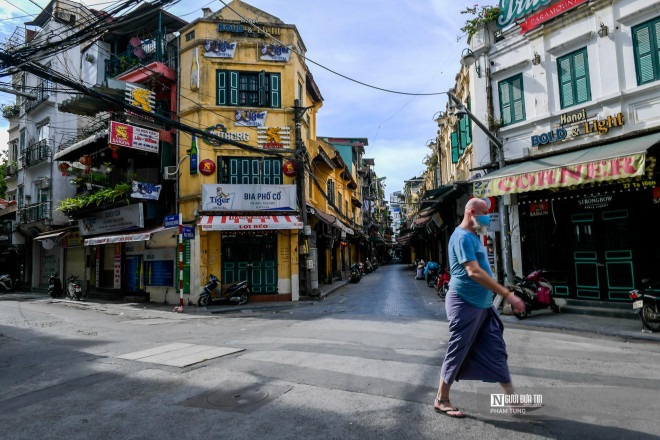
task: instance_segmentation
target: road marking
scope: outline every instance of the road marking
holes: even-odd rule
[[[135,352],[124,354],[116,357],[123,359],[132,360],[140,362],[151,363],[180,367],[184,367],[208,360],[238,352],[244,351],[246,349],[236,348],[220,347],[182,343],[173,343],[165,345]]]

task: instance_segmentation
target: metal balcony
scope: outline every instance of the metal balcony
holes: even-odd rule
[[[22,165],[25,168],[36,164],[48,159],[51,154],[51,149],[52,141],[49,139],[44,139],[27,148],[24,152],[23,156],[21,157]]]
[[[37,99],[28,99],[24,100],[26,113],[48,99],[52,91],[53,85],[49,80],[43,80],[33,89],[32,93]]]
[[[41,220],[50,219],[51,217],[51,201],[44,201],[39,203],[26,205],[23,208],[19,209],[19,220],[21,224],[33,223]]]
[[[177,70],[178,55],[176,46],[166,41],[166,37],[157,33],[154,38],[145,40],[140,44],[134,47],[129,46],[127,51],[117,55],[113,55],[109,60],[105,60],[105,79],[114,78],[130,71],[154,62],[159,62],[163,63],[173,70]]]

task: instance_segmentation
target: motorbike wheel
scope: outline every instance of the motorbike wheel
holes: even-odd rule
[[[204,307],[208,305],[210,296],[207,294],[205,295],[201,295],[198,300],[198,306],[200,307]]]
[[[525,309],[523,312],[519,313],[514,313],[514,314],[517,318],[521,320],[526,318],[530,315],[531,311],[531,306],[528,302],[523,300],[523,301],[525,304]]]
[[[660,322],[655,322],[650,320],[649,315],[656,313],[653,307],[649,305],[644,305],[641,311],[640,316],[643,324],[649,331],[656,332],[660,331]]]
[[[433,276],[432,276],[427,279],[427,283],[430,288],[434,288],[437,284],[437,278]]]
[[[440,298],[443,299],[445,298],[448,291],[448,286],[447,284],[443,284],[438,290],[437,288],[437,293]]]
[[[244,292],[245,293],[241,294],[240,299],[238,303],[238,305],[243,305],[247,303],[248,301],[248,294]]]
[[[560,312],[560,308],[559,307],[556,303],[552,297],[550,300],[550,307],[551,311],[555,313],[559,313]]]

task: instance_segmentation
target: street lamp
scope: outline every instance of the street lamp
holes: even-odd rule
[[[446,92],[450,99],[455,105],[456,108],[455,115],[460,107],[462,115],[468,115],[471,119],[487,136],[497,147],[498,151],[498,168],[505,167],[503,143],[490,131],[486,125],[477,118],[474,115],[470,110],[466,108],[460,100],[450,92]],[[506,257],[506,276],[508,284],[513,284],[514,278],[514,274],[512,262],[512,254],[509,218],[509,213],[508,206],[502,201],[502,207],[503,211],[502,219],[501,232],[504,236],[504,250]]]

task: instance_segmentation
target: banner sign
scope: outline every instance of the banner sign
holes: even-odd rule
[[[228,132],[226,127],[222,124],[217,124],[217,125],[209,127],[204,130],[207,133],[226,139],[238,141],[248,142],[250,141],[250,137],[248,132]],[[204,136],[203,140],[207,143],[214,146],[219,146],[223,144],[210,139]]]
[[[141,202],[135,204],[99,212],[93,217],[83,219],[78,221],[79,228],[82,235],[85,236],[117,231],[140,228],[144,227],[144,223],[143,206]]]
[[[147,129],[140,127],[119,123],[120,122],[110,121],[110,130],[109,144],[118,145],[122,147],[132,148],[157,154],[159,151],[159,135],[157,131]]]
[[[233,58],[237,47],[237,42],[231,42],[214,40],[206,40],[204,48],[204,56],[210,58]]]
[[[473,197],[498,196],[508,194],[536,191],[571,186],[585,183],[610,181],[639,176],[644,173],[645,153],[639,153],[628,156],[609,159],[605,160],[565,166],[509,176],[474,182]]]
[[[243,110],[237,109],[235,113],[235,126],[263,127],[265,124],[267,115],[267,111],[262,111],[262,112],[250,110]]]
[[[258,137],[258,146],[265,149],[291,149],[290,136],[290,127],[263,127],[257,129]]]
[[[260,59],[266,61],[288,62],[290,58],[292,51],[292,46],[274,45],[275,44],[261,43],[261,55]]]
[[[200,220],[199,224],[203,231],[249,231],[253,230],[265,233],[274,230],[283,230],[302,229],[304,224],[295,216],[224,216],[220,216],[203,216]]]
[[[163,185],[159,185],[143,182],[139,182],[132,180],[132,190],[131,197],[134,198],[150,200],[158,200]]]
[[[517,19],[522,17],[544,5],[550,2],[552,0],[500,0],[499,5],[500,12],[497,21],[497,25],[502,28],[507,26]]]
[[[167,228],[174,227],[178,227],[179,225],[179,216],[180,215],[177,214],[173,215],[169,215],[164,217],[164,227]]]
[[[224,184],[202,184],[202,211],[208,212],[227,211],[296,211],[296,185]]]
[[[586,0],[564,0],[552,6],[551,6],[536,14],[530,17],[524,22],[520,24],[521,28],[520,34],[527,32],[539,26],[545,22],[552,19],[577,6],[588,1]]]
[[[190,240],[194,239],[195,234],[195,230],[193,226],[184,226],[183,225],[182,230],[183,239],[187,239]]]

